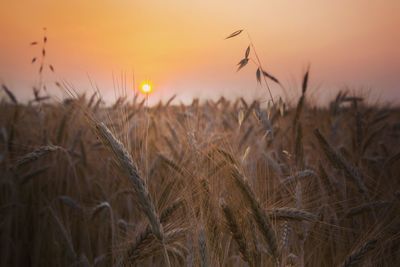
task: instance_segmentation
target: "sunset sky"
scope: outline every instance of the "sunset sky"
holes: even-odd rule
[[[382,99],[400,102],[400,0],[373,1],[367,0],[269,0],[247,1],[205,0],[67,0],[13,1],[1,0],[0,5],[0,82],[5,84],[21,99],[31,98],[31,89],[38,77],[37,66],[30,63],[31,59],[40,54],[40,48],[28,45],[33,41],[40,41],[43,33],[42,28],[47,27],[48,44],[46,60],[55,66],[56,74],[44,73],[50,93],[58,95],[60,90],[53,86],[55,80],[69,81],[79,91],[92,91],[88,76],[97,83],[106,98],[114,98],[113,77],[120,81],[123,74],[127,76],[127,87],[131,88],[133,72],[138,86],[142,80],[149,79],[154,83],[154,99],[167,98],[176,93],[181,100],[189,100],[194,97],[245,96],[266,96],[255,80],[255,66],[250,65],[236,73],[236,65],[241,59],[248,44],[247,36],[243,34],[233,39],[223,40],[226,36],[238,29],[248,29],[265,69],[279,78],[292,96],[297,96],[302,73],[311,63],[311,86],[313,97],[322,101],[332,98],[338,89],[348,86],[353,89],[363,88],[371,94]],[[280,94],[280,89],[273,87],[274,94]]]

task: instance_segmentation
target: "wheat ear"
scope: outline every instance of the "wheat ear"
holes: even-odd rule
[[[220,201],[220,205],[224,214],[227,223],[230,231],[232,235],[238,246],[242,259],[246,262],[251,266],[250,258],[249,255],[245,238],[241,231],[241,230],[232,210],[225,202],[222,198]]]
[[[159,217],[156,212],[155,207],[148,190],[147,186],[144,181],[140,176],[137,168],[131,156],[123,145],[111,132],[104,123],[96,123],[96,128],[100,136],[108,147],[113,151],[115,155],[118,162],[122,168],[128,175],[131,182],[138,196],[138,199],[141,206],[150,223],[152,230],[153,234],[160,240],[163,245],[164,251],[164,255],[167,266],[170,266],[169,258],[165,248],[164,241],[164,234],[162,226]]]
[[[376,239],[371,239],[373,240],[369,240],[366,242],[360,247],[348,256],[342,265],[339,266],[345,267],[349,267],[356,266],[360,263],[361,263],[366,254],[375,248],[377,241]]]
[[[250,186],[247,180],[239,171],[236,166],[233,166],[232,175],[238,187],[243,195],[250,204],[251,210],[259,229],[263,235],[270,249],[271,254],[276,261],[278,261],[278,249],[277,245],[276,236],[271,223],[267,215],[262,209],[260,204]]]

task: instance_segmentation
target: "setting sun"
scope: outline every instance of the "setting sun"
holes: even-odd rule
[[[145,94],[149,94],[151,93],[153,89],[152,88],[152,84],[151,86],[150,82],[146,81],[144,83],[143,81],[140,87],[141,92]]]

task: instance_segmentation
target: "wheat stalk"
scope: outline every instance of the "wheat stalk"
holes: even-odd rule
[[[201,228],[199,231],[198,242],[199,246],[200,262],[200,266],[202,267],[206,267],[210,266],[208,262],[208,255],[206,237],[204,228]]]
[[[140,255],[140,250],[151,242],[151,236],[152,230],[151,232],[151,227],[146,227],[144,231],[140,233],[136,240],[129,248],[126,253],[126,257],[124,258],[134,261],[138,259]],[[160,221],[161,223],[165,223],[176,210],[183,206],[184,202],[180,199],[171,204],[171,205],[162,211],[160,215]]]

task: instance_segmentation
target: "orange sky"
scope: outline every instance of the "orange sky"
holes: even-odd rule
[[[56,67],[56,75],[46,74],[45,78],[50,85],[55,79],[65,79],[81,91],[91,90],[88,75],[97,82],[105,97],[114,97],[112,75],[120,77],[123,72],[131,79],[133,69],[138,85],[142,79],[152,79],[157,93],[151,98],[168,97],[176,92],[181,99],[189,99],[194,96],[209,97],[246,95],[244,96],[265,95],[256,82],[254,65],[236,73],[236,65],[243,55],[248,43],[245,34],[229,40],[223,40],[227,35],[240,28],[246,28],[250,33],[266,70],[277,76],[294,96],[297,92],[302,72],[311,63],[311,84],[315,97],[330,98],[343,86],[371,89],[372,95],[378,95],[384,100],[400,99],[400,0],[373,1],[368,0],[260,0],[256,1],[196,0],[70,0],[12,1],[2,0],[0,4],[0,82],[7,84],[22,100],[31,95],[31,87],[37,78],[37,67],[30,64],[31,58],[39,53],[38,48],[29,46],[30,41],[41,40],[43,25],[48,28],[47,60]],[[49,86],[52,93],[59,94],[58,88]],[[274,93],[280,93],[279,88],[274,88]]]

